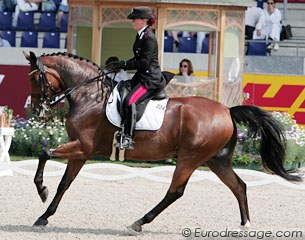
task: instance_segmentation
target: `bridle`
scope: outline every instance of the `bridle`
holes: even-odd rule
[[[29,76],[33,75],[34,73],[39,72],[38,82],[39,82],[41,92],[39,98],[39,103],[38,116],[41,117],[45,117],[46,113],[50,111],[51,107],[52,96],[50,96],[49,91],[49,90],[56,95],[60,93],[52,84],[48,79],[46,76],[46,71],[44,65],[43,65],[41,57],[37,57],[37,68],[28,73]],[[32,96],[34,95],[36,94],[32,94]]]
[[[95,82],[103,84],[108,88],[113,89],[113,85],[114,77],[111,82],[111,86],[105,85],[104,80],[105,76],[114,72],[116,73],[115,69],[106,73],[105,72],[95,77],[85,81],[75,86],[62,91],[61,88],[57,89],[52,84],[48,79],[46,75],[46,71],[41,57],[37,57],[37,68],[28,73],[29,76],[33,75],[34,73],[39,72],[38,83],[39,81],[41,92],[39,98],[39,108],[37,112],[38,117],[45,118],[47,114],[51,109],[54,106],[59,102],[68,96],[72,93],[79,88],[87,85],[91,83]],[[49,94],[50,90],[54,94],[52,95]],[[36,94],[32,94],[33,97]]]

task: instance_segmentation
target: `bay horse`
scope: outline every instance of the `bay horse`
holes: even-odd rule
[[[285,153],[285,139],[284,132],[280,124],[273,118],[271,114],[255,106],[237,106],[229,108],[218,102],[202,97],[178,97],[169,99],[165,114],[164,121],[160,129],[155,131],[136,131],[134,150],[125,150],[125,159],[155,161],[176,157],[177,161],[170,186],[164,198],[150,211],[130,226],[133,231],[142,232],[142,225],[152,222],[161,212],[183,195],[186,186],[191,175],[199,166],[206,164],[234,194],[238,202],[241,216],[241,226],[250,226],[250,220],[247,200],[246,185],[240,177],[232,169],[231,160],[237,140],[237,124],[244,124],[249,130],[249,134],[253,137],[260,136],[260,154],[264,168],[289,181],[301,181],[300,177],[288,173],[283,166],[283,160]],[[55,157],[68,159],[66,170],[60,182],[55,196],[47,209],[37,220],[34,225],[44,226],[48,224],[48,218],[54,214],[64,194],[78,174],[85,162],[95,156],[102,156],[109,157],[112,151],[114,134],[118,129],[109,122],[105,114],[107,101],[112,89],[105,82],[105,77],[96,77],[102,75],[102,69],[94,63],[86,59],[68,53],[44,54],[37,58],[33,52],[23,54],[31,65],[29,74],[31,79],[32,93],[32,108],[41,113],[50,107],[50,99],[59,93],[63,93],[69,102],[69,110],[66,121],[66,128],[70,141],[57,147],[51,151],[46,151],[40,156],[37,170],[34,180],[38,193],[44,203],[48,196],[48,189],[43,184],[44,167],[48,159]]]

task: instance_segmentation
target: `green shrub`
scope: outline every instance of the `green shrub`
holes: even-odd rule
[[[21,118],[15,119],[14,124],[15,130],[15,134],[13,138],[10,150],[10,154],[16,155],[31,156],[37,156],[41,153],[44,148],[48,149],[53,148],[61,144],[66,143],[68,139],[64,123],[56,117],[53,118],[52,121],[44,122],[33,117],[26,120]]]

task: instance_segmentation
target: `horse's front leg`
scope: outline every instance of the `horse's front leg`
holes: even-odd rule
[[[48,190],[46,186],[43,186],[43,174],[45,165],[47,160],[50,159],[50,155],[47,151],[43,151],[43,152],[39,157],[39,161],[37,170],[34,178],[34,182],[36,186],[38,193],[42,201],[45,202],[48,196]]]
[[[38,166],[34,180],[38,193],[42,201],[45,202],[48,196],[48,190],[46,186],[43,186],[43,174],[45,165],[48,159],[52,157],[58,157],[68,159],[90,159],[92,154],[92,145],[88,144],[83,144],[83,146],[85,146],[86,151],[82,150],[79,140],[75,140],[59,146],[51,151],[46,150],[40,155],[39,160]]]
[[[74,160],[69,160],[65,173],[58,187],[57,192],[54,198],[44,214],[38,218],[38,220],[33,224],[36,226],[44,226],[48,224],[48,218],[55,213],[58,206],[66,190],[68,189],[72,182],[78,174],[83,165],[85,164],[86,160],[80,160],[72,159]]]

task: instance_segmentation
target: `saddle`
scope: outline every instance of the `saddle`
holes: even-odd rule
[[[120,97],[121,101],[117,101],[117,106],[118,112],[123,120],[124,118],[124,105],[123,103],[126,97],[129,93],[131,90],[131,86],[129,81],[122,81],[118,83],[117,87]],[[150,97],[137,104],[136,108],[137,112],[137,122],[142,117],[145,110],[149,101],[152,100],[161,100],[167,98],[167,95],[164,89],[160,89],[162,90],[158,90]],[[166,80],[166,84],[173,78],[174,74],[165,71],[163,72],[162,73],[162,77]]]

